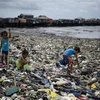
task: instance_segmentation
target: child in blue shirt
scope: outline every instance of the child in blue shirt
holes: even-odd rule
[[[8,29],[8,32],[7,31],[4,31],[1,33],[2,39],[1,39],[2,64],[5,64],[6,63],[7,66],[7,57],[8,57],[8,51],[9,51],[9,38],[11,38],[11,32],[10,32],[10,29]],[[5,63],[4,62],[5,62]]]
[[[65,65],[65,67],[68,63],[68,69],[71,73],[72,71],[72,65],[73,61],[72,60],[71,55],[75,55],[78,67],[79,65],[77,54],[80,52],[80,48],[78,47],[73,48],[75,49],[70,48],[64,51],[63,55],[63,59],[61,61],[60,59],[60,64],[63,65]]]

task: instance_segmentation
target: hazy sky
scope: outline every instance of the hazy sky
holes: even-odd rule
[[[72,19],[75,18],[79,17],[88,18],[100,18],[100,0],[0,0],[0,17],[16,17],[22,13],[25,14],[31,14],[35,16],[33,17],[38,17],[40,15],[45,15],[50,18],[56,19],[63,18],[67,19],[68,18]]]

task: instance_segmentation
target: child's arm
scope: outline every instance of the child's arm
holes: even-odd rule
[[[19,59],[20,64],[21,63],[26,64],[28,63],[23,59],[22,58],[21,56]]]
[[[76,51],[75,53],[76,61],[79,68],[79,63]]]
[[[24,59],[25,64],[30,64],[30,59],[27,57],[28,58]]]
[[[9,27],[8,32],[8,38],[11,38],[11,32]]]

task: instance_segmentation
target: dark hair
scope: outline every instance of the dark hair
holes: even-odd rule
[[[22,52],[22,56],[23,55],[27,54],[28,56],[28,52],[25,48]]]
[[[8,34],[7,31],[3,31],[2,33],[1,31],[1,35],[2,37],[4,33],[5,34],[7,35]]]
[[[76,47],[73,49],[79,53],[80,52],[80,48],[78,47]]]

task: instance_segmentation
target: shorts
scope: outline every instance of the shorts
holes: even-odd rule
[[[2,51],[2,54],[4,54],[8,55],[8,51]]]
[[[69,56],[63,55],[63,59],[61,61],[60,59],[60,64],[63,65],[67,66],[65,65],[67,64],[72,65],[72,61],[73,62],[71,57]]]

